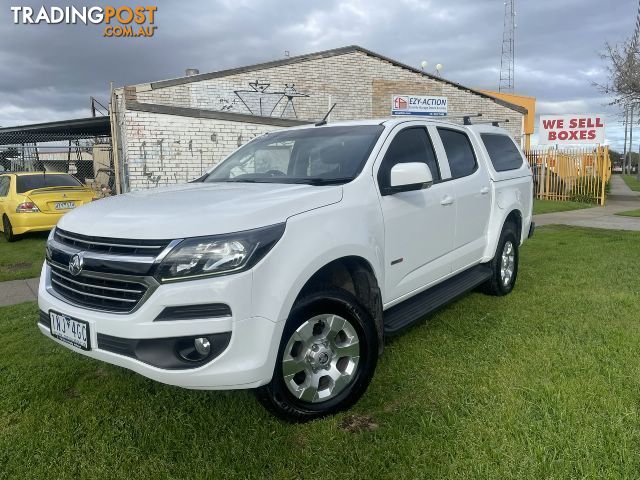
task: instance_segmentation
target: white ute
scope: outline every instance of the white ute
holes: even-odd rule
[[[39,288],[40,331],[73,351],[126,368],[163,383],[194,389],[256,389],[258,400],[273,413],[288,421],[305,421],[351,407],[365,391],[373,375],[385,337],[396,334],[467,291],[479,288],[492,295],[507,295],[516,283],[520,244],[532,234],[532,174],[522,153],[503,129],[487,124],[466,126],[426,119],[393,118],[299,127],[268,133],[250,141],[194,183],[126,194],[91,203],[64,216],[49,237]]]

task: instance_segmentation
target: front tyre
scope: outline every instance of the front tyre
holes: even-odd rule
[[[495,256],[489,263],[492,273],[491,278],[482,286],[485,293],[496,296],[502,296],[506,295],[512,291],[515,285],[518,271],[519,257],[519,243],[516,236],[516,228],[511,224],[506,224],[501,234]]]
[[[257,389],[256,395],[262,405],[281,419],[292,422],[302,422],[311,420],[347,409],[357,402],[369,385],[377,363],[378,349],[378,338],[373,319],[350,293],[335,287],[311,294],[297,301],[285,325],[272,380],[269,384]]]

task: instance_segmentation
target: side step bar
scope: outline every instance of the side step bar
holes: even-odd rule
[[[433,312],[449,303],[490,279],[492,270],[486,265],[478,265],[465,271],[390,308],[384,312],[384,335],[396,335],[428,314]]]

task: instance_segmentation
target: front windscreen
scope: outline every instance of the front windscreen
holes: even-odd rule
[[[36,189],[55,187],[79,187],[83,185],[71,175],[61,174],[54,174],[38,173],[40,174],[26,175],[18,175],[16,178],[16,187],[17,193],[22,193]]]
[[[349,182],[359,174],[384,128],[379,125],[359,125],[287,130],[266,134],[252,141],[230,156],[201,181],[207,182],[241,182],[335,184]]]

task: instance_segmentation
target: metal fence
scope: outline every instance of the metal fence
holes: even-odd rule
[[[607,187],[611,174],[611,164],[608,147],[560,149],[554,148],[539,149],[527,151],[526,155],[533,172],[534,180],[534,198],[562,201],[576,201],[604,205],[606,198]]]
[[[0,173],[4,171],[23,172],[34,172],[38,171],[70,173],[82,183],[96,191],[100,196],[108,196],[116,192],[116,178],[112,151],[111,138],[107,136],[97,136],[77,135],[61,133],[42,135],[29,135],[22,132],[18,135],[0,132]]]

